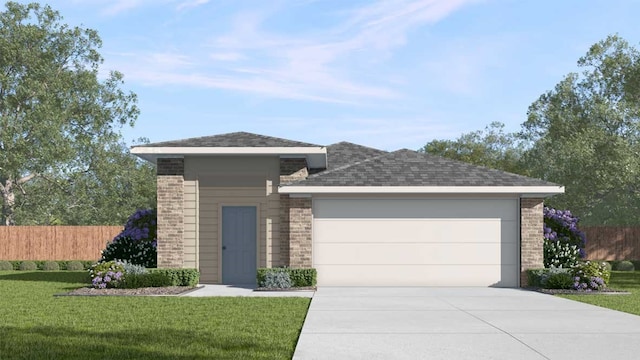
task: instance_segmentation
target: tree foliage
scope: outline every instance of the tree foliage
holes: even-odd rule
[[[493,123],[483,131],[467,133],[455,140],[433,140],[420,150],[430,153],[485,166],[544,179],[565,186],[565,194],[548,198],[547,203],[554,207],[569,209],[580,216],[583,224],[620,225],[640,224],[640,128],[640,52],[617,35],[612,35],[592,46],[584,57],[579,59],[578,66],[584,70],[580,73],[569,73],[553,89],[543,94],[529,107],[526,120],[518,134],[503,133],[500,123]]]
[[[458,139],[452,140],[434,140],[426,144],[420,151],[461,161],[473,164],[520,174],[525,173],[525,169],[521,161],[523,149],[517,136],[512,133],[505,133],[503,124],[499,122],[493,122],[483,130],[475,131],[463,134]]]
[[[617,36],[609,36],[604,40],[592,46],[587,54],[577,62],[584,70],[581,74],[573,73],[568,75],[552,90],[544,94],[530,106],[527,121],[523,124],[521,137],[532,144],[525,155],[525,162],[533,175],[565,185],[566,193],[552,198],[548,202],[555,207],[568,208],[582,217],[583,223],[602,224],[624,224],[637,223],[640,210],[640,98],[639,86],[640,72],[640,54],[624,40]]]
[[[59,221],[69,223],[85,222],[88,217],[100,221],[100,213],[113,210],[103,208],[103,201],[112,202],[118,197],[131,196],[131,188],[142,184],[134,180],[123,179],[122,171],[129,171],[132,179],[144,178],[150,169],[132,159],[123,145],[119,129],[125,125],[133,125],[138,115],[135,94],[122,90],[123,75],[116,71],[99,75],[99,67],[104,61],[98,51],[102,43],[95,30],[69,26],[63,22],[61,15],[50,7],[33,3],[25,5],[7,1],[5,11],[0,12],[0,189],[2,204],[2,225],[13,225],[22,217],[25,223],[43,223]],[[124,209],[120,222],[125,218],[130,209]],[[147,202],[137,206],[153,206]],[[85,213],[93,212],[92,217]]]

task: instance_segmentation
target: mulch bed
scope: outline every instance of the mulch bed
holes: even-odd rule
[[[630,294],[630,292],[608,288],[603,290],[595,291],[581,291],[569,289],[549,289],[537,288],[529,287],[528,290],[536,291],[541,293],[553,295],[559,294],[582,295],[626,295]]]
[[[129,289],[119,289],[115,288],[99,289],[88,287],[79,288],[67,293],[61,294],[56,294],[56,296],[174,296],[183,294],[197,289],[197,287],[181,286],[171,286],[169,287],[153,287]]]
[[[285,288],[268,288],[260,287],[253,290],[256,291],[296,291],[303,290],[308,291],[310,290],[315,291],[318,289],[315,287],[305,287]]]

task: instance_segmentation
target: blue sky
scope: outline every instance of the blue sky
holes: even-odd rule
[[[143,136],[153,142],[237,131],[247,131],[325,145],[344,140],[388,150],[403,148],[417,149],[432,139],[456,138],[463,132],[481,129],[494,120],[505,123],[508,131],[516,131],[526,118],[527,107],[571,71],[578,71],[576,61],[594,43],[616,32],[634,45],[640,44],[640,29],[636,15],[640,13],[639,1],[537,0],[390,0],[386,1],[330,0],[247,1],[235,0],[58,0],[48,3],[60,12],[68,23],[97,29],[103,40],[104,70],[117,70],[125,73],[125,88],[138,94],[141,113],[135,127],[122,130],[127,141]]]

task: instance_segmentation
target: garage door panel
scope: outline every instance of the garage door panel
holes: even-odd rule
[[[318,286],[492,286],[517,287],[520,272],[518,266],[519,254],[518,201],[514,199],[313,199],[313,265],[318,271]]]
[[[392,244],[384,243],[324,243],[315,245],[313,250],[315,259],[314,266],[331,265],[410,265],[493,265],[517,265],[517,261],[512,255],[515,250],[516,244],[506,244],[502,245],[494,243],[452,243],[448,244],[434,243]],[[366,252],[361,251],[366,245]]]
[[[460,242],[464,243],[475,242],[495,242],[498,238],[504,243],[517,243],[517,233],[515,223],[496,219],[413,219],[409,220],[393,219],[379,219],[331,220],[317,219],[315,223],[314,236],[316,243],[332,242],[357,242],[370,243],[374,242],[395,243],[426,242],[449,243]]]
[[[516,221],[518,216],[516,200],[485,200],[471,201],[463,199],[432,199],[428,200],[418,199],[386,200],[382,199],[316,199],[314,203],[314,217],[319,219],[328,218],[341,219],[368,218],[432,218],[436,219],[449,218],[501,218],[507,221]],[[393,212],[389,211],[389,203],[393,203]]]
[[[514,265],[488,265],[484,266],[474,265],[463,266],[459,265],[444,266],[440,265],[407,265],[399,266],[363,265],[333,265],[331,266],[317,266],[318,276],[318,284],[331,284],[331,286],[482,286],[513,287],[517,282],[518,268]]]

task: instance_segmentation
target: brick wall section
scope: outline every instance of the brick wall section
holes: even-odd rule
[[[280,261],[279,266],[290,266],[290,254],[289,247],[290,242],[289,237],[290,232],[289,219],[290,215],[289,208],[289,194],[280,194],[279,208],[280,212],[280,220],[279,224],[280,236]]]
[[[305,179],[309,175],[305,158],[281,158],[280,161],[280,184],[282,184],[297,180]]]
[[[527,287],[527,278],[526,269],[543,268],[543,199],[537,198],[522,198],[520,201],[520,207],[521,245],[521,287]]]
[[[280,266],[303,267],[311,267],[311,199],[290,198],[288,194],[280,194],[280,232],[281,236],[280,247]],[[295,180],[304,179],[308,176],[308,171],[306,159],[302,158],[282,158],[280,161],[280,184],[284,184]]]
[[[184,224],[184,160],[176,158],[162,158],[157,160],[157,247],[158,267],[163,268],[179,268],[183,267],[184,252],[183,240]]]
[[[312,266],[312,198],[289,198],[289,262],[289,266],[293,268],[306,268]]]

